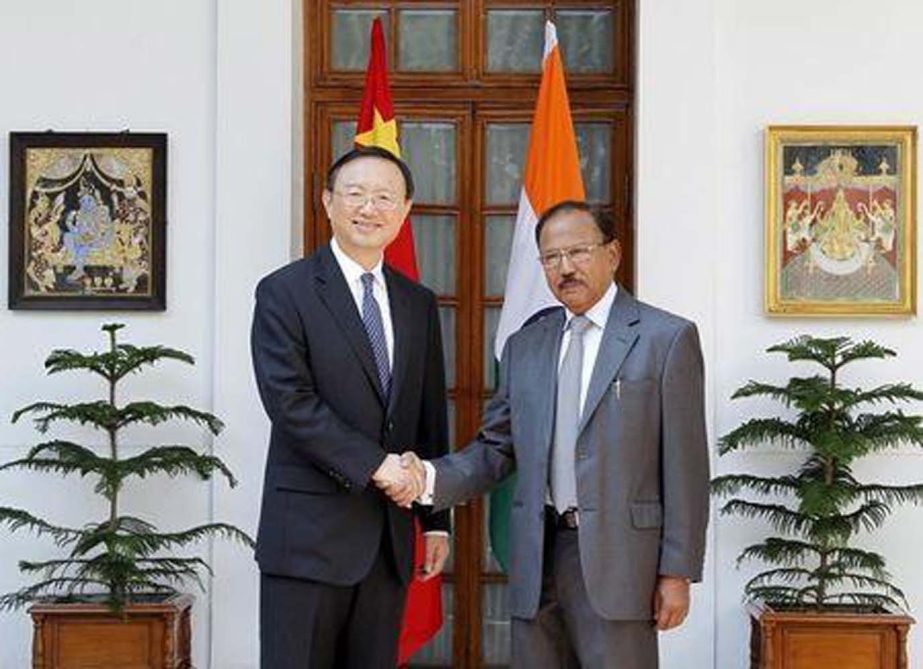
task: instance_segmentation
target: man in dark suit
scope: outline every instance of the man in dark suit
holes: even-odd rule
[[[429,472],[425,497],[439,510],[481,494],[516,470],[517,476],[511,511],[511,559],[509,579],[514,667],[582,667],[586,669],[656,669],[658,632],[680,625],[689,610],[689,582],[701,579],[708,510],[708,461],[704,415],[703,366],[696,326],[691,322],[638,301],[613,281],[621,251],[610,220],[600,218],[583,202],[563,202],[542,215],[535,232],[548,286],[563,305],[510,337],[503,350],[498,390],[487,408],[479,435],[466,449],[423,465]],[[409,466],[420,467],[413,456],[404,457]]]
[[[414,530],[411,503],[422,488],[422,481],[400,463],[398,453],[410,446],[425,458],[443,454],[448,442],[442,345],[435,295],[383,265],[383,250],[395,237],[412,205],[413,181],[407,165],[384,149],[360,148],[343,155],[329,170],[323,201],[334,234],[331,244],[266,276],[257,287],[251,344],[255,374],[262,401],[272,424],[256,553],[261,572],[260,636],[262,669],[393,668],[406,589],[412,570]],[[448,554],[448,514],[416,510],[426,536],[426,578],[439,574]]]

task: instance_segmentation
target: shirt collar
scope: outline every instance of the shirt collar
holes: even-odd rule
[[[613,281],[602,297],[589,309],[584,314],[594,326],[604,329],[616,297],[618,289],[618,285]],[[565,330],[569,325],[571,320],[576,314],[565,308],[566,319],[565,322]]]
[[[371,272],[375,278],[375,282],[385,287],[383,271],[383,258],[379,260],[371,270],[367,270],[345,253],[338,243],[334,236],[330,243],[331,250],[348,284],[361,284],[361,276],[367,272]]]

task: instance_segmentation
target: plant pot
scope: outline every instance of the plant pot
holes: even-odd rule
[[[190,616],[193,597],[188,594],[167,596],[156,601],[131,603],[124,608],[124,615],[114,615],[105,605],[90,603],[70,603],[36,602],[29,609],[34,625],[32,669],[191,669],[190,648]]]
[[[906,614],[886,612],[876,613],[823,612],[776,610],[766,604],[754,605],[748,607],[751,618],[751,658],[750,669],[904,669],[908,668],[906,644],[909,627],[915,620]]]

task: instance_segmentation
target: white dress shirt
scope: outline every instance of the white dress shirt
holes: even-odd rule
[[[603,333],[613,304],[617,294],[617,285],[613,282],[601,298],[583,314],[593,324],[584,332],[583,339],[584,344],[579,403],[581,415],[584,406],[589,385],[599,350]],[[558,368],[559,372],[571,338],[571,330],[568,326],[575,314],[565,309],[566,318],[564,331],[559,354]]]
[[[371,272],[374,276],[373,287],[373,294],[379,306],[385,334],[389,365],[393,371],[394,357],[394,342],[393,325],[387,288],[383,273],[383,258],[379,260],[371,270],[367,270],[344,252],[334,236],[330,243],[332,252],[345,278],[356,305],[361,319],[364,288],[361,277],[367,272]],[[425,531],[423,536],[448,536],[448,532],[440,530]],[[428,481],[432,479],[433,475],[427,474]]]
[[[361,280],[362,275],[368,272],[374,275],[373,294],[378,303],[385,335],[389,366],[393,371],[394,355],[394,340],[393,325],[387,288],[383,273],[383,258],[381,258],[372,269],[367,270],[344,252],[334,236],[330,243],[333,254],[345,278],[358,310],[361,320],[364,287]]]
[[[616,297],[618,288],[617,284],[613,282],[601,298],[591,307],[584,314],[592,324],[583,334],[584,346],[579,405],[582,412],[595,363],[599,350],[603,333]],[[431,463],[424,460],[423,464],[426,472],[426,487],[419,499],[421,504],[432,504],[435,481],[435,469]],[[558,366],[559,370],[570,342],[571,332],[568,326],[575,314],[569,310],[565,309],[566,318],[559,356]],[[550,501],[550,494],[546,494],[546,501]]]

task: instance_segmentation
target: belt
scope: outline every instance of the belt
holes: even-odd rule
[[[551,505],[546,508],[546,515],[556,530],[574,530],[578,529],[579,523],[579,512],[576,508],[572,507],[560,513]]]

